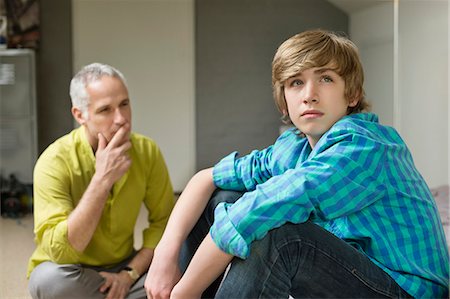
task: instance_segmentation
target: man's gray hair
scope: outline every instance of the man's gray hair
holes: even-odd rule
[[[118,70],[110,65],[98,63],[93,63],[83,67],[72,79],[70,85],[70,95],[72,103],[72,106],[78,108],[82,112],[84,117],[87,117],[88,106],[90,102],[89,94],[86,89],[87,85],[100,79],[104,76],[108,76],[117,78],[121,80],[123,84],[127,87],[126,80],[123,74]]]

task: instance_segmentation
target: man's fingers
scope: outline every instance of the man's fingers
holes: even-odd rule
[[[131,126],[127,123],[120,127],[119,129],[114,135],[108,145],[108,146],[115,147],[116,147],[123,143],[123,140],[129,139],[130,127]]]
[[[99,290],[101,293],[105,293],[111,286],[111,281],[108,279],[106,279],[105,283],[101,286]]]
[[[98,133],[98,145],[97,150],[103,150],[107,145],[107,141],[105,137],[104,137],[102,133]]]

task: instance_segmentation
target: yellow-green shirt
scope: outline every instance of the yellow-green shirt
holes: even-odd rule
[[[46,149],[39,158],[34,168],[34,202],[35,240],[37,247],[30,259],[28,269],[28,276],[37,265],[45,261],[52,261],[59,264],[80,264],[106,267],[119,263],[132,254],[134,242],[134,227],[143,202],[148,210],[148,226],[143,232],[143,247],[155,248],[161,237],[174,204],[174,199],[172,186],[164,159],[157,144],[151,139],[135,133],[131,134],[132,147],[128,153],[132,161],[131,166],[123,177],[115,183],[108,197],[98,226],[87,248],[82,252],[77,252],[69,243],[67,237],[67,219],[79,202],[88,186],[95,171],[95,158],[94,153],[85,135],[83,126],[57,140]]]

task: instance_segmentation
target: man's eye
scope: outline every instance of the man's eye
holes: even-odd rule
[[[107,108],[103,108],[98,111],[100,113],[105,113],[109,112],[110,109],[106,107]]]

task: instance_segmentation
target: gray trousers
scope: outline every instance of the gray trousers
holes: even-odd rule
[[[67,264],[57,264],[48,261],[40,264],[33,270],[30,276],[28,287],[31,295],[33,299],[52,299],[69,298],[73,299],[90,298],[104,298],[107,296],[98,290],[105,280],[98,272],[102,271],[109,272],[119,272],[122,267],[127,264],[128,260],[112,268],[86,267],[81,265]],[[144,286],[146,276],[146,272],[145,275],[141,276],[131,288],[126,298],[129,299],[143,299],[147,298]]]

